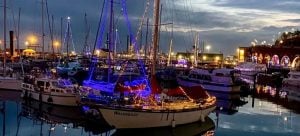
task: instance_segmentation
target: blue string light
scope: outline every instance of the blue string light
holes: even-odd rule
[[[108,7],[108,5],[104,4],[107,6],[104,6],[104,14],[103,21],[102,21],[100,26],[101,26],[98,31],[100,31],[100,36],[97,37],[97,46],[99,50],[102,46],[103,39],[105,28],[107,23],[106,22],[108,13],[107,15]],[[87,81],[90,81],[94,72],[96,62],[90,62],[92,63],[90,72],[89,73],[89,80]],[[107,0],[103,1],[106,2],[106,1]]]
[[[130,34],[130,40],[133,41],[133,45],[135,49],[136,53],[138,57],[138,60],[142,68],[142,72],[145,78],[146,78],[145,68],[144,64],[140,59],[138,53],[138,48],[136,44],[136,39],[132,36],[133,34],[131,30],[131,24],[128,17],[127,9],[126,0],[121,0],[122,2],[123,14],[125,18],[127,24],[128,30]],[[144,80],[146,81],[147,88],[150,89],[150,86],[148,80]]]

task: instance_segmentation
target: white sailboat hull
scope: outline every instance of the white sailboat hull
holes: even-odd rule
[[[14,78],[0,78],[0,89],[9,90],[18,90],[18,91],[22,90],[21,86],[22,82],[21,80],[18,80]]]
[[[186,124],[199,121],[201,120],[204,121],[204,118],[217,107],[215,105],[208,108],[202,109],[187,110],[175,111],[168,111],[160,112],[162,111],[141,110],[137,110],[135,111],[131,109],[122,109],[104,108],[100,108],[100,111],[102,115],[107,122],[109,124],[119,129],[132,128],[145,128],[160,127],[173,126],[177,125]]]
[[[235,92],[239,92],[240,90],[240,86],[238,85],[233,85],[227,84],[229,85],[223,84],[218,84],[202,83],[197,83],[184,80],[183,80],[179,78],[178,77],[178,81],[179,85],[189,87],[195,86],[199,86],[201,85],[204,89],[208,91],[225,92],[230,93]]]

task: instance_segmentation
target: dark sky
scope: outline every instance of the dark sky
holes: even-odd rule
[[[191,50],[196,33],[199,33],[200,40],[204,40],[206,44],[211,46],[210,52],[216,52],[223,51],[225,55],[234,54],[237,46],[250,46],[250,43],[256,40],[260,43],[264,41],[266,44],[273,43],[273,39],[277,38],[279,33],[299,29],[300,15],[300,1],[296,0],[161,0],[163,6],[162,19],[162,23],[170,23],[174,20],[173,26],[174,38],[173,42],[175,51],[182,51]],[[91,32],[89,38],[89,43],[93,45],[95,37],[103,0],[48,0],[48,6],[50,14],[54,16],[55,24],[55,37],[59,39],[60,35],[60,18],[70,16],[71,18],[73,40],[77,52],[82,51],[85,34],[84,14],[87,13],[88,24],[91,26]],[[22,48],[29,34],[34,34],[39,36],[38,42],[41,42],[41,0],[7,0],[8,5],[8,29],[13,30],[13,23],[12,12],[15,12],[15,18],[17,18],[18,7],[22,9],[21,18],[21,32],[20,39]],[[136,35],[140,20],[145,10],[147,0],[127,0],[127,6],[129,19],[132,26],[131,32]],[[115,11],[115,17],[118,22],[116,26],[119,30],[120,44],[117,50],[125,50],[126,46],[126,36],[128,33],[128,27],[121,10],[120,0],[116,0]],[[170,40],[171,25],[166,25],[161,28],[161,50],[165,52],[168,50],[168,44]],[[49,26],[45,17],[46,44],[49,45]],[[153,0],[150,0],[151,3],[146,17],[150,17],[150,24],[152,24],[152,20]],[[0,14],[1,19],[0,24],[3,27],[3,14]],[[1,29],[0,39],[3,39],[3,30]],[[143,25],[143,33],[145,36],[146,27]],[[64,32],[65,30],[66,22],[64,18]],[[3,0],[1,0],[1,5],[3,5]],[[0,13],[3,13],[2,7]],[[152,26],[149,30],[152,31]]]

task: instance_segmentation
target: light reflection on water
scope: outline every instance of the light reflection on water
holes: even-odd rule
[[[198,122],[185,125],[178,126],[175,128],[135,129],[121,130],[117,130],[109,126],[102,118],[94,119],[87,119],[82,113],[80,109],[76,108],[56,106],[41,103],[36,101],[24,102],[19,99],[15,101],[13,101],[21,95],[17,94],[10,94],[10,92],[5,91],[0,91],[0,96],[8,96],[6,97],[1,97],[2,101],[0,99],[0,108],[6,109],[0,116],[1,120],[0,124],[1,130],[1,135],[32,136],[39,135],[55,135],[59,136],[63,135],[80,136],[103,135],[103,136],[116,135],[139,135],[143,134],[145,136],[149,135],[150,136],[156,135],[173,136],[200,135],[205,135],[209,136],[214,134],[215,122],[210,118],[206,118],[206,122]]]
[[[215,131],[216,135],[241,135],[245,136],[260,135],[300,135],[300,127],[299,123],[300,119],[299,111],[300,107],[300,103],[296,102],[288,101],[287,96],[286,98],[287,93],[280,90],[280,88],[273,88],[269,86],[255,86],[257,87],[251,95],[244,95],[239,99],[248,102],[238,107],[238,112],[234,113],[233,115],[219,114],[219,120]],[[215,116],[211,114],[212,119]]]
[[[70,135],[74,136],[78,135],[82,136],[93,135],[173,135],[222,135],[250,136],[255,135],[300,135],[300,121],[299,108],[300,104],[297,102],[291,102],[286,99],[286,94],[279,89],[262,86],[257,86],[257,88],[253,94],[228,94],[211,92],[218,98],[218,110],[215,112],[210,114],[209,117],[205,123],[194,123],[177,127],[175,129],[169,128],[147,129],[115,130],[102,121],[87,120],[78,109],[59,108],[59,107],[43,104],[36,103],[22,104],[19,98],[16,94],[11,94],[0,90],[0,99],[4,100],[8,99],[8,101],[0,101],[1,109],[5,104],[5,111],[0,116],[1,120],[0,124],[1,134],[26,136],[27,135]],[[4,114],[5,116],[5,125],[3,125],[4,121]]]

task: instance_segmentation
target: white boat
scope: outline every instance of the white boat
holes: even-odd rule
[[[284,78],[282,82],[282,90],[288,92],[288,96],[287,94],[288,100],[291,100],[300,101],[300,71],[292,71],[288,73],[288,78]]]
[[[178,86],[176,79],[173,76],[173,79],[162,76],[164,79],[160,78],[160,84],[154,81],[156,80],[151,81],[151,95],[148,97],[143,97],[141,91],[134,92],[130,91],[127,96],[124,97],[125,102],[121,104],[119,102],[118,104],[104,105],[99,106],[99,110],[104,118],[110,125],[115,127],[119,129],[126,128],[144,128],[163,127],[170,126],[174,127],[177,125],[186,124],[199,121],[205,121],[205,117],[207,117],[211,112],[215,110],[216,106],[216,98],[209,95],[201,86],[193,87],[189,88],[190,90],[186,89],[182,87]],[[157,86],[161,85],[164,87],[163,89]],[[196,94],[202,94],[197,96]]]
[[[13,73],[13,69],[9,67],[6,66],[5,68],[1,67],[0,68],[0,89],[7,90],[21,90],[21,85],[22,81],[15,76],[17,75]],[[0,63],[0,65],[3,65],[3,63]],[[5,73],[5,74],[3,73],[4,71]]]
[[[59,79],[41,78],[33,79],[35,78],[25,78],[23,83],[22,84],[22,97],[32,99],[43,102],[56,105],[71,106],[78,106],[78,102],[80,101],[80,96],[76,89],[76,87],[68,80]]]
[[[172,126],[191,123],[196,122],[202,120],[203,122],[205,117],[206,117],[216,108],[214,103],[216,99],[211,99],[212,104],[208,105],[204,105],[193,103],[171,103],[170,105],[160,106],[153,106],[139,107],[141,108],[135,107],[126,107],[122,108],[118,107],[119,108],[111,107],[104,107],[100,108],[100,111],[105,120],[111,125],[119,129],[122,128],[142,128],[161,127]]]
[[[240,85],[239,85],[234,82],[235,80],[234,74],[235,70],[233,69],[226,69],[224,68],[222,69],[209,70],[203,69],[192,69],[189,74],[190,75],[182,75],[177,78],[179,84],[183,86],[197,86],[201,85],[206,90],[211,91],[230,92],[239,92],[240,90]]]
[[[239,71],[240,73],[240,79],[248,83],[254,83],[255,78],[258,73],[266,72],[267,68],[265,64],[260,64],[252,62],[245,62],[240,64],[233,68]]]
[[[22,82],[23,81],[17,78],[11,77],[6,77],[0,76],[0,89],[3,90],[11,90],[18,91],[22,90],[21,86]]]
[[[126,85],[126,81],[117,81],[114,91],[120,91],[120,96],[118,100],[110,104],[99,105],[98,109],[107,123],[119,129],[126,128],[142,128],[165,127],[170,126],[174,127],[177,125],[186,124],[196,122],[201,120],[204,121],[208,114],[216,108],[216,98],[209,95],[201,88],[191,91],[194,93],[202,93],[201,98],[197,99],[192,99],[193,95],[187,95],[188,91],[177,85],[177,79],[173,76],[165,77],[166,75],[156,74],[161,77],[158,79],[167,79],[158,84],[155,71],[156,57],[156,53],[154,49],[152,61],[151,75],[151,81],[141,82],[138,84],[130,84]],[[159,8],[153,8],[156,9],[154,13],[156,17],[154,27],[153,41],[155,41],[153,46],[156,50],[158,37],[158,19]],[[166,94],[176,94],[169,98],[177,98],[176,95],[184,95],[186,99],[182,99],[178,100],[174,99],[165,99]],[[155,0],[155,7],[160,5],[159,1]],[[164,86],[163,90],[159,85],[163,85]],[[126,7],[122,10],[127,11]],[[150,87],[148,83],[151,83],[151,90]],[[170,93],[175,92],[177,93]]]

